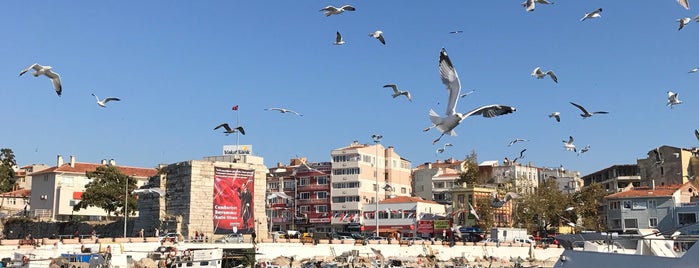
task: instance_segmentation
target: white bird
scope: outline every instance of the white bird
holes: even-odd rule
[[[152,193],[156,193],[160,195],[161,197],[165,197],[165,192],[163,189],[159,188],[145,188],[143,189],[137,189],[132,192],[132,193],[137,194]]]
[[[444,48],[443,47],[440,53],[439,66],[440,74],[442,82],[446,87],[449,92],[448,104],[444,118],[440,117],[434,110],[430,109],[429,116],[433,125],[422,131],[427,131],[432,128],[437,128],[442,134],[432,143],[435,144],[446,134],[453,136],[457,135],[453,129],[460,124],[464,119],[472,115],[481,115],[488,118],[509,114],[517,110],[514,107],[502,105],[494,104],[482,106],[463,114],[456,112],[456,106],[460,95],[461,85],[457,73]]]
[[[472,90],[470,91],[460,95],[460,98],[462,98],[466,97],[471,94],[475,92],[475,90]]]
[[[319,11],[324,11],[324,15],[327,17],[328,16],[340,14],[344,12],[345,11],[354,11],[356,10],[355,7],[354,7],[350,5],[344,5],[340,7],[328,6],[325,7]]]
[[[303,116],[303,115],[298,113],[298,112],[288,109],[282,108],[278,108],[274,107],[276,108],[267,108],[263,110],[274,111],[279,111],[281,113],[291,113],[299,116]]]
[[[682,102],[678,97],[678,93],[675,93],[671,91],[668,91],[668,97],[667,106],[670,106],[670,108],[673,108],[674,105],[677,105],[682,103]]]
[[[342,37],[340,33],[339,32],[338,30],[336,33],[336,39],[334,43],[332,44],[337,45],[341,45],[345,44],[345,42]]]
[[[582,148],[578,154],[578,157],[581,153],[582,154],[586,152],[590,149],[590,145],[588,145],[590,144],[586,145]]]
[[[493,198],[491,206],[494,208],[499,208],[503,206],[512,199],[515,199],[520,198],[520,195],[516,193],[512,192],[507,192],[504,198],[502,199],[499,198],[496,191],[495,190],[492,194]]]
[[[697,139],[698,141],[699,139],[699,130],[695,129],[695,136]]]
[[[104,100],[100,100],[93,92],[93,94],[90,94],[95,97],[97,101],[97,104],[102,107],[106,107],[106,103],[110,101],[120,101],[120,99],[119,98],[111,97],[105,98]]]
[[[560,112],[554,112],[548,115],[548,117],[549,117],[552,118],[550,117],[556,118],[554,119],[558,122],[560,122]]]
[[[461,30],[458,30],[454,31],[449,32],[452,34],[456,34],[463,33],[463,31]]]
[[[608,114],[608,112],[604,111],[598,111],[590,113],[582,106],[578,104],[571,102],[569,103],[571,104],[579,109],[584,113],[580,114],[583,118],[584,119],[592,116],[595,114]]]
[[[44,66],[37,64],[39,63],[34,63],[20,72],[19,76],[21,76],[25,73],[30,69],[34,69],[36,71],[32,75],[37,78],[40,75],[44,75],[51,79],[55,90],[59,97],[60,97],[62,93],[62,89],[61,80],[59,75],[53,71],[51,66]]]
[[[384,45],[386,44],[385,41],[383,34],[383,32],[379,30],[376,31],[372,33],[369,33],[369,36],[377,39]]]
[[[554,3],[546,0],[526,0],[526,1],[522,3],[522,5],[525,9],[525,10],[529,12],[534,11],[536,2],[537,3],[542,4],[552,4]]]
[[[699,71],[699,68],[696,68],[696,67],[688,71],[688,73],[695,73]]]
[[[690,9],[688,0],[677,0],[678,3],[683,7],[688,10]]]
[[[564,146],[565,151],[571,151],[576,152],[576,148],[574,144],[573,143],[574,140],[572,136],[569,136],[569,140],[567,141],[563,140]]]
[[[410,92],[408,91],[403,91],[398,89],[397,85],[393,84],[388,84],[383,86],[384,88],[388,87],[392,88],[394,93],[392,95],[393,98],[395,98],[402,95],[406,96],[406,98],[410,101],[412,101],[411,98]]]
[[[690,22],[691,22],[691,18],[687,17],[682,18],[676,20],[679,22],[679,26],[678,31],[682,29],[686,25]]]
[[[245,135],[245,132],[242,126],[239,126],[235,128],[231,129],[229,125],[226,123],[219,125],[213,129],[215,130],[218,129],[222,127],[226,130],[222,133],[224,133],[227,135],[237,132],[239,132],[244,135]]]
[[[537,77],[535,78],[540,79],[541,79],[545,77],[547,75],[549,75],[552,80],[556,83],[557,83],[557,78],[555,74],[552,70],[550,70],[546,72],[542,72],[540,67],[537,67],[532,71],[531,76]]]
[[[508,145],[508,147],[511,146],[516,143],[522,141],[527,141],[529,140],[519,138],[515,138],[515,139],[511,141]]]
[[[601,17],[602,8],[599,8],[589,13],[586,13],[584,16],[581,20],[582,21],[583,21],[589,18],[597,18]]]
[[[522,151],[521,149],[519,156],[515,158],[512,162],[513,164],[516,163],[517,160],[522,159],[525,157],[524,152],[528,149],[523,149]]]
[[[454,146],[450,143],[445,143],[442,148],[438,148],[437,151],[437,153],[443,153],[446,149],[446,147],[450,146],[448,147]]]

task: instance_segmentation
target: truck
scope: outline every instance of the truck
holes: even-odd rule
[[[506,228],[500,227],[496,228],[491,228],[490,239],[496,239],[501,242],[513,242],[517,239],[533,239],[528,234],[526,229],[520,228]]]

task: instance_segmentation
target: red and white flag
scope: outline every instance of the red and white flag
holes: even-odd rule
[[[470,213],[473,214],[475,216],[476,220],[480,220],[478,215],[477,215],[476,211],[470,203],[469,201]]]
[[[232,107],[232,109],[233,111],[237,111],[239,107],[240,106],[236,105]]]

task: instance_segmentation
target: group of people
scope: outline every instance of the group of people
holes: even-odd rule
[[[205,236],[203,232],[195,231],[194,237],[194,241],[198,241],[200,242],[204,241],[206,237]]]

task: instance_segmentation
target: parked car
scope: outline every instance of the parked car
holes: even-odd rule
[[[514,239],[514,242],[517,243],[527,243],[531,244],[535,242],[529,238],[525,237],[518,237]]]
[[[230,233],[221,238],[216,240],[215,242],[226,243],[242,243],[244,240],[243,235],[239,233]]]
[[[499,239],[495,238],[489,238],[485,240],[482,242],[489,243],[498,243],[500,242]]]
[[[547,244],[545,245],[552,244],[557,245],[558,243],[558,241],[553,237],[543,237],[545,238],[541,238],[540,241],[543,244]]]
[[[386,242],[388,239],[385,237],[375,236],[371,236],[373,237],[367,237],[366,240],[369,241],[381,241]]]
[[[338,239],[341,240],[351,241],[355,241],[355,239],[349,236],[339,236]]]

